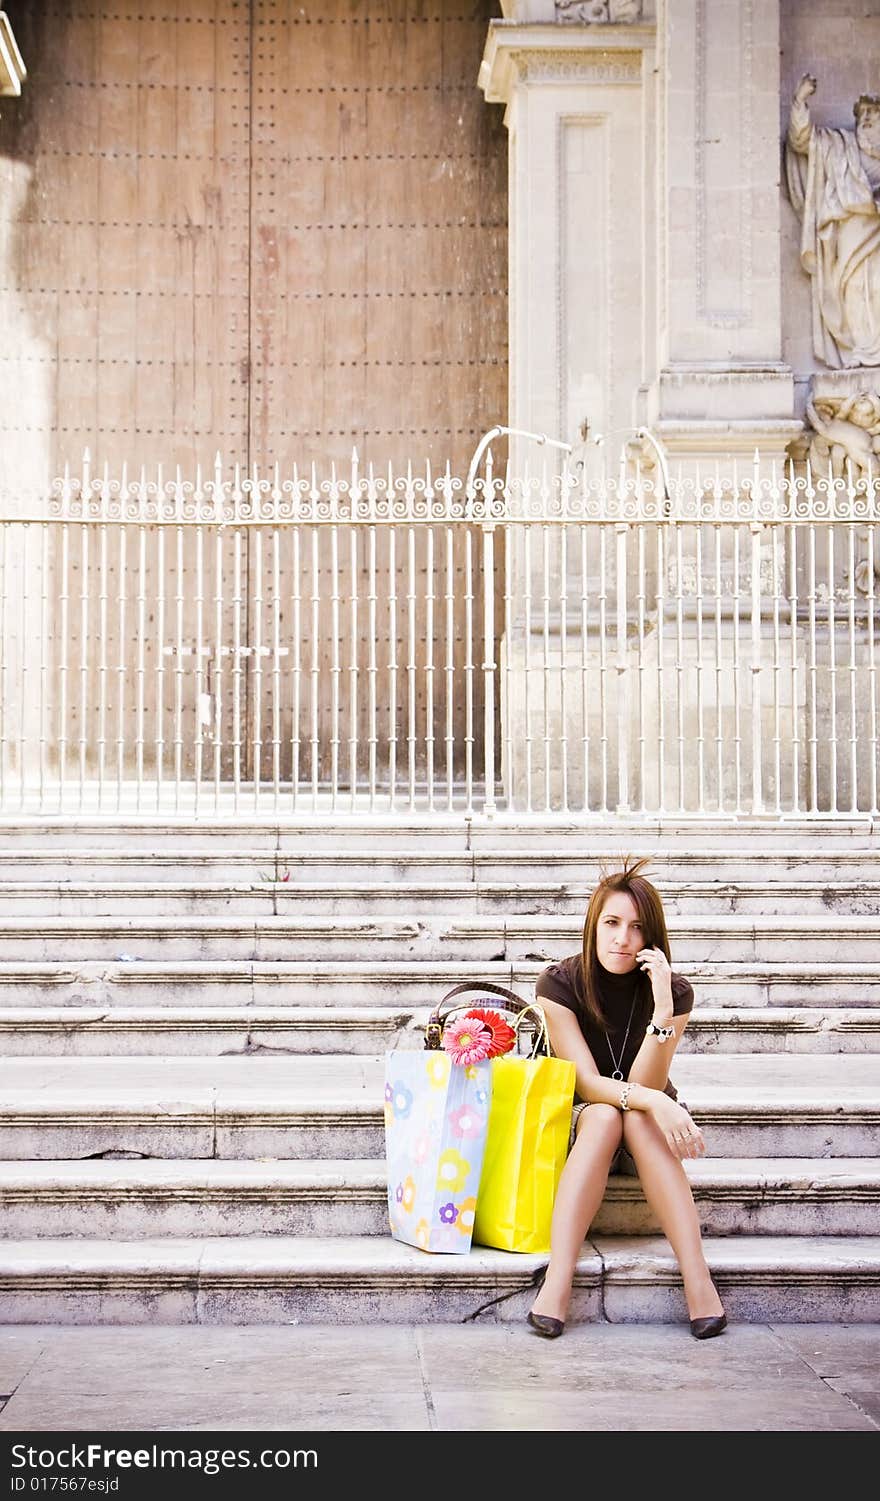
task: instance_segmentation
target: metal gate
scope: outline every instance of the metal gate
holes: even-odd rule
[[[590,486],[566,473],[498,479],[491,468],[468,487],[451,474],[361,472],[355,455],[346,477],[252,472],[151,483],[65,475],[43,515],[5,519],[0,527],[0,804],[4,811],[325,814],[329,816],[511,812],[519,816],[826,816],[877,813],[880,706],[877,653],[880,557],[874,485],[797,478],[693,481],[659,487],[627,476]]]

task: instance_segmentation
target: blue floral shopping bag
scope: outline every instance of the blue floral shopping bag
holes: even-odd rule
[[[389,1219],[392,1238],[431,1252],[467,1253],[471,1246],[477,1194],[486,1139],[492,1075],[488,1060],[466,1066],[453,1063],[447,1052],[394,1050],[386,1054],[385,1089],[385,1129]]]

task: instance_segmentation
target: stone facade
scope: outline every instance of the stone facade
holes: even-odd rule
[[[792,8],[743,0],[721,6],[688,0],[663,0],[612,16],[609,7],[508,5],[505,19],[491,27],[480,81],[488,99],[505,101],[511,156],[511,425],[575,441],[581,422],[620,433],[650,423],[673,460],[752,458],[754,451],[781,462],[790,439],[800,431],[805,401],[795,393],[810,377],[787,357],[787,345],[804,357],[794,323],[809,313],[809,300],[787,301],[782,267],[794,216],[780,179],[780,115],[790,37],[806,51],[814,35]],[[852,20],[866,47],[877,22]],[[786,275],[804,276],[787,262]]]
[[[480,81],[488,101],[503,101],[511,144],[510,425],[522,433],[541,432],[576,445],[585,432],[611,433],[605,463],[644,425],[666,449],[667,469],[688,479],[707,464],[769,480],[793,459],[802,482],[807,459],[840,477],[866,478],[876,460],[880,385],[870,348],[876,296],[870,277],[876,254],[849,284],[851,330],[837,328],[845,353],[815,337],[817,293],[800,252],[804,204],[792,158],[806,151],[810,130],[802,119],[797,141],[790,133],[791,102],[800,78],[821,61],[828,78],[823,115],[839,129],[855,100],[877,82],[867,77],[866,59],[877,56],[880,20],[854,5],[659,0],[657,6],[511,4],[490,28]],[[544,749],[588,734],[610,744],[610,763],[626,788],[622,735],[629,733],[631,705],[608,699],[601,723],[581,719],[576,685],[579,667],[598,665],[606,648],[597,638],[586,651],[577,631],[566,640],[553,630],[549,666],[539,638],[525,629],[505,640],[507,678],[515,698],[510,711],[533,739],[541,779]],[[849,237],[875,246],[872,164],[866,156]],[[548,740],[530,721],[529,704],[541,706],[541,675],[550,672],[558,712]],[[513,599],[539,593],[527,557],[513,557]],[[860,594],[869,594],[874,551],[862,532],[854,578]],[[678,651],[685,675],[703,647],[691,624]],[[776,735],[791,740],[797,706],[778,702]],[[689,743],[701,736],[691,691],[684,711]],[[532,439],[522,436],[514,450],[520,466],[533,459]],[[718,683],[720,716],[736,692],[722,675]],[[728,622],[721,631],[724,655],[736,654]],[[872,102],[862,99],[860,131],[867,131]],[[511,764],[508,777],[517,786],[528,773]],[[759,608],[754,629],[765,633]]]

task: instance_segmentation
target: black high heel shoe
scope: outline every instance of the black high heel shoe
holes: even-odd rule
[[[723,1311],[720,1315],[694,1319],[690,1320],[690,1332],[695,1339],[707,1339],[721,1334],[727,1326],[726,1315]]]
[[[562,1334],[565,1326],[565,1321],[553,1317],[534,1313],[530,1311],[527,1316],[527,1321],[536,1332],[546,1338],[557,1338]]]

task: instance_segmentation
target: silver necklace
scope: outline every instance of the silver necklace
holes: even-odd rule
[[[612,1079],[621,1081],[624,1077],[621,1068],[625,1052],[635,1007],[636,996],[634,993],[623,1043],[619,1054],[616,1058],[606,1029],[605,1033],[606,1041],[613,1066]]]

